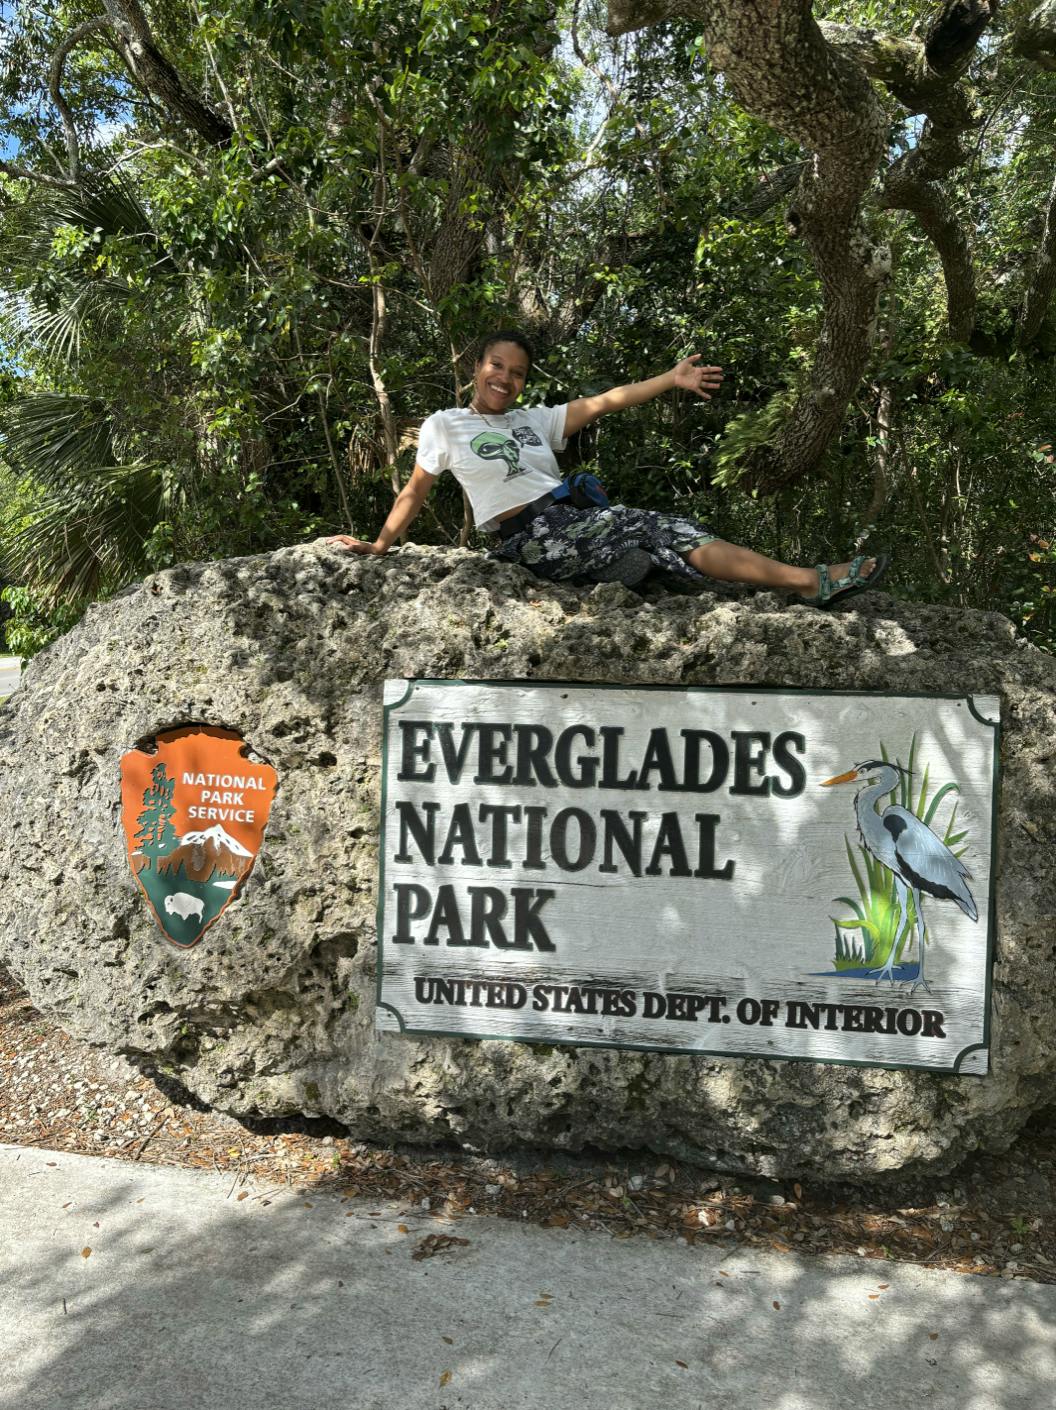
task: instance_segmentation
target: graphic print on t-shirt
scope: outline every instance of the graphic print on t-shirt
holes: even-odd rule
[[[512,429],[513,436],[521,446],[528,445],[538,447],[542,447],[542,442],[534,430],[528,426],[519,426]]]
[[[507,465],[506,480],[528,472],[529,467],[520,466],[520,448],[518,442],[509,438],[504,434],[489,430],[475,436],[470,443],[470,447],[479,458],[486,460],[502,459]]]

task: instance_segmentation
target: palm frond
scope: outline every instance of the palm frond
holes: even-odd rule
[[[28,200],[12,214],[3,253],[25,268],[35,269],[51,248],[56,227],[69,226],[91,234],[98,231],[102,237],[137,241],[158,250],[162,259],[170,258],[160,247],[160,238],[155,230],[150,216],[130,181],[119,171],[107,177],[85,175],[77,188],[38,188]]]
[[[160,466],[144,463],[125,466],[100,466],[89,476],[48,490],[26,524],[8,537],[0,550],[0,567],[6,576],[25,584],[51,604],[62,599],[80,601],[103,594],[135,578],[147,568],[147,547],[157,527],[165,516],[165,482]]]
[[[7,275],[6,282],[21,295],[19,333],[51,359],[72,363],[78,358],[82,329],[92,317],[105,323],[118,306],[141,293],[132,283],[74,255],[65,259],[53,253],[57,233],[65,227],[81,231],[95,241],[132,242],[158,254],[153,267],[175,266],[169,255],[160,248],[160,241],[147,212],[130,182],[119,173],[106,178],[86,176],[77,189],[40,188],[22,205],[8,214],[0,243],[0,265]]]
[[[87,279],[67,276],[53,280],[49,287],[48,302],[27,301],[22,308],[21,335],[34,343],[51,360],[72,365],[79,359],[82,332],[90,319],[95,318],[104,326],[116,311],[116,306],[134,297],[134,292],[126,282],[114,278],[94,277]]]
[[[118,458],[114,448],[112,420],[102,400],[85,396],[46,392],[18,398],[6,408],[0,423],[0,454],[15,472],[27,475],[39,486],[53,490],[62,490],[93,476],[98,466],[112,466]]]

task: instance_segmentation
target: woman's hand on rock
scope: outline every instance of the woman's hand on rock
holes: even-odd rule
[[[707,400],[720,389],[723,378],[722,367],[712,366],[697,366],[702,354],[693,354],[680,361],[673,370],[674,386],[693,392]]]
[[[346,548],[356,554],[381,556],[387,552],[387,548],[376,542],[366,542],[344,534],[338,534],[324,537],[317,541],[325,545]]]

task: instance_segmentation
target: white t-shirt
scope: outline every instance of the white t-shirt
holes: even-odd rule
[[[431,475],[450,470],[468,494],[477,526],[486,531],[495,529],[498,514],[529,503],[553,488],[562,478],[554,453],[567,445],[563,433],[567,404],[515,409],[499,415],[481,415],[465,407],[438,411],[426,419],[419,433],[417,463]]]

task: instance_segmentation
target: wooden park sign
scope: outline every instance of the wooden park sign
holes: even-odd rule
[[[999,705],[997,698],[397,680],[386,682],[377,1028],[381,1031],[802,1059],[983,1074],[987,1071],[992,886]]]

